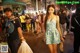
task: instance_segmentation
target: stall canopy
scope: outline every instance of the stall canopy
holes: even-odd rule
[[[19,2],[14,0],[2,0],[2,4],[4,5],[7,4],[18,5],[25,5],[27,4],[23,2]]]

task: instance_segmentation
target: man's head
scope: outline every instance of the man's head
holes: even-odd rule
[[[7,17],[11,17],[12,15],[12,9],[8,8],[6,8],[5,7],[4,12]]]

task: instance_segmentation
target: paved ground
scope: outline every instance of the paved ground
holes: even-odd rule
[[[43,40],[44,38],[44,34],[43,33],[37,34],[35,34],[31,32],[27,33],[28,32],[25,32],[23,33],[26,40],[29,45],[33,51],[35,53],[50,53],[48,46],[47,46]],[[70,34],[66,35],[66,38],[64,44],[64,53],[72,53],[73,49],[73,42],[74,38],[72,33],[68,33]],[[0,33],[0,35],[1,35],[1,34]],[[1,39],[1,38],[0,37],[0,39]]]

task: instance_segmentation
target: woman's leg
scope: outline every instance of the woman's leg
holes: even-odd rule
[[[57,48],[57,44],[53,44],[53,53],[58,53]]]
[[[53,46],[54,45],[50,44],[48,46],[50,50],[51,53],[53,53]]]

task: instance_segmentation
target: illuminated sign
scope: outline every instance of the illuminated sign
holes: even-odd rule
[[[56,4],[80,4],[80,1],[56,1]]]

